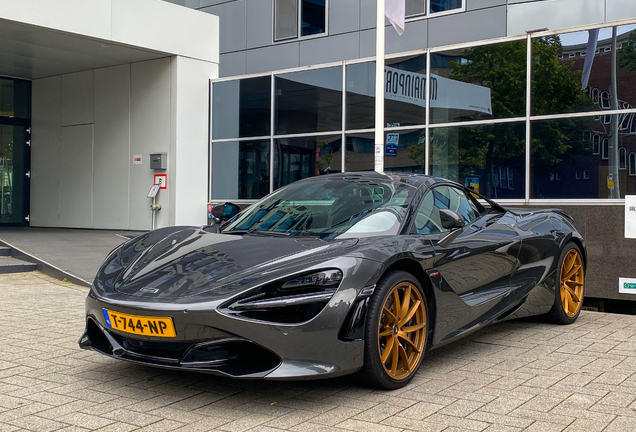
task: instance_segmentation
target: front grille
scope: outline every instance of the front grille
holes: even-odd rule
[[[87,322],[86,336],[89,340],[88,346],[81,344],[83,348],[91,348],[110,356],[158,366],[167,366],[200,371],[220,372],[232,376],[242,376],[266,372],[278,366],[282,362],[276,354],[248,340],[237,337],[227,337],[222,339],[196,343],[188,342],[165,342],[143,341],[119,335],[101,327],[90,317]]]

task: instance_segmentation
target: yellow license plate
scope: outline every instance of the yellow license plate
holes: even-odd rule
[[[113,329],[132,334],[159,337],[176,337],[173,320],[169,317],[152,317],[132,315],[111,311],[103,308],[103,314],[108,327]]]

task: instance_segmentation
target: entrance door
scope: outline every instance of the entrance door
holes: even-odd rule
[[[28,225],[30,180],[30,150],[31,82],[6,78],[0,78],[0,226],[17,226]]]
[[[27,218],[29,210],[30,171],[30,148],[27,144],[27,128],[23,126],[0,124],[0,225],[24,225],[28,224]]]

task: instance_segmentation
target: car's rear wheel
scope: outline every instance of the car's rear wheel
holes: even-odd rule
[[[583,303],[585,283],[585,268],[581,252],[577,245],[573,243],[568,243],[561,254],[555,289],[555,302],[550,312],[550,316],[554,322],[562,324],[571,324],[578,318]]]
[[[364,381],[370,385],[383,389],[396,389],[402,387],[410,382],[419,368],[426,347],[428,310],[423,290],[416,278],[404,271],[391,271],[383,276],[377,285],[373,296],[370,300],[365,329],[365,353],[364,366],[360,373]]]

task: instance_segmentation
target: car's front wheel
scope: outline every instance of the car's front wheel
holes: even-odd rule
[[[360,375],[365,382],[375,387],[388,390],[402,387],[411,381],[419,367],[426,347],[428,310],[425,296],[421,286],[415,277],[405,271],[391,271],[384,275],[377,285],[369,304],[365,329],[365,352],[364,365]]]

